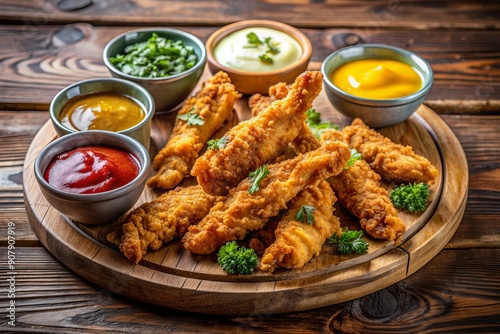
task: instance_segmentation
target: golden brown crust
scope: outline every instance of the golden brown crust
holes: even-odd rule
[[[348,147],[342,142],[325,142],[319,149],[300,155],[295,158],[268,166],[269,175],[261,181],[259,190],[251,195],[248,191],[252,183],[248,178],[243,180],[237,187],[232,189],[225,201],[217,203],[206,217],[197,225],[190,226],[188,231],[183,238],[184,246],[188,251],[198,254],[210,254],[229,241],[243,239],[249,231],[261,229],[271,217],[276,216],[280,210],[285,209],[288,202],[298,194],[304,188],[320,180],[341,172],[350,154]]]
[[[204,145],[215,132],[231,117],[235,101],[241,96],[232,84],[226,72],[218,72],[213,77],[209,78],[200,91],[194,96],[187,100],[183,107],[179,110],[178,116],[192,112],[199,115],[203,118],[203,125],[188,125],[186,121],[177,118],[171,135],[167,143],[158,153],[154,159],[153,166],[156,172],[148,181],[147,185],[152,188],[171,189],[178,185],[189,172]]]
[[[438,175],[438,171],[426,158],[414,153],[413,148],[409,146],[404,146],[395,143],[381,134],[365,125],[361,119],[355,119],[350,126],[344,127],[342,131],[344,141],[352,148],[356,149],[375,171],[385,180],[405,183],[416,182],[422,182],[430,184],[434,183]]]
[[[264,271],[273,272],[277,266],[289,269],[298,269],[302,267],[315,256],[319,255],[322,246],[328,237],[332,236],[335,233],[341,234],[340,222],[337,217],[333,215],[333,208],[336,198],[328,182],[321,180],[318,184],[308,187],[300,192],[292,202],[288,210],[280,221],[275,232],[276,239],[265,251],[264,255],[262,256],[260,269]],[[311,224],[297,220],[297,212],[301,209],[303,205],[314,206],[314,222]]]
[[[288,145],[298,134],[305,119],[305,111],[311,107],[313,101],[319,93],[322,87],[322,75],[319,71],[304,73],[298,77],[285,98],[275,101],[256,116],[231,128],[226,135],[228,141],[225,147],[219,150],[209,150],[197,159],[191,171],[192,175],[197,177],[198,183],[202,185],[206,192],[215,195],[225,195],[252,171],[265,163],[271,163],[279,156],[284,153]]]

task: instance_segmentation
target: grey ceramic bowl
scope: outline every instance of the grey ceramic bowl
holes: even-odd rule
[[[58,135],[62,136],[80,131],[64,126],[60,121],[59,117],[61,112],[68,101],[74,97],[97,92],[112,92],[124,94],[135,99],[142,104],[145,110],[146,114],[145,118],[138,124],[128,129],[117,132],[136,139],[148,149],[149,149],[151,137],[151,120],[155,112],[155,104],[153,99],[149,92],[141,86],[132,82],[115,78],[97,78],[81,81],[73,84],[60,91],[53,99],[50,105],[49,112],[52,123]]]
[[[87,224],[102,224],[111,223],[132,208],[141,196],[150,173],[150,157],[144,146],[134,139],[127,136],[107,131],[94,130],[74,133],[57,139],[44,147],[35,160],[34,166],[35,176],[43,195],[51,206],[72,220]],[[133,181],[119,188],[101,193],[89,194],[78,194],[62,191],[49,184],[44,177],[44,173],[53,158],[64,151],[87,145],[92,146],[99,146],[103,145],[120,148],[129,151],[138,159],[140,166],[139,174]]]
[[[103,52],[103,60],[112,76],[136,82],[146,88],[153,96],[158,111],[169,111],[174,109],[186,99],[190,95],[203,73],[206,61],[206,50],[205,46],[201,40],[195,36],[186,32],[174,29],[156,27],[129,31],[117,36],[107,43]],[[190,69],[184,72],[163,78],[143,78],[126,74],[122,72],[118,69],[110,62],[109,58],[123,53],[126,46],[145,41],[149,39],[154,31],[161,37],[169,38],[173,40],[180,40],[193,47],[198,59],[197,63]]]
[[[365,44],[348,47],[340,49],[332,53],[323,61],[321,69],[324,79],[325,90],[330,101],[337,110],[350,118],[360,118],[368,125],[372,127],[384,127],[400,123],[404,121],[414,113],[424,100],[432,85],[433,79],[433,71],[429,64],[421,57],[409,51],[399,48],[385,45],[371,44]],[[403,62],[417,69],[422,75],[423,84],[420,90],[412,94],[398,98],[388,99],[369,99],[355,96],[345,92],[333,84],[329,77],[333,70],[343,64],[357,60],[368,58],[376,58],[396,60]]]

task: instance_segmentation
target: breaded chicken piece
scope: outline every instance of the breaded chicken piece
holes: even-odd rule
[[[208,213],[210,209],[219,198],[206,194],[200,185],[186,187],[178,187],[158,197],[152,201],[143,204],[129,213],[128,215],[124,216],[114,230],[107,235],[107,240],[112,243],[118,246],[120,250],[131,262],[138,263],[148,250],[158,250],[163,244],[167,243],[175,238],[182,237],[190,225],[198,222]]]
[[[188,251],[198,254],[209,254],[215,251],[229,241],[239,240],[244,238],[248,232],[262,228],[270,218],[277,215],[281,209],[285,209],[288,202],[298,194],[301,190],[317,181],[340,173],[344,167],[350,155],[349,148],[342,142],[325,142],[319,149],[300,155],[295,158],[268,166],[269,174],[261,180],[259,190],[250,195],[249,190],[253,182],[248,178],[244,179],[237,187],[232,189],[225,201],[216,203],[208,215],[197,225],[190,226],[188,231],[183,238],[184,246]]]
[[[183,107],[178,111],[178,116],[193,113],[200,116],[204,120],[202,125],[195,124],[191,125],[177,117],[171,135],[167,143],[158,153],[154,159],[153,166],[156,172],[148,181],[147,185],[152,188],[171,189],[178,185],[189,172],[204,145],[210,138],[232,115],[234,103],[242,95],[237,92],[226,72],[219,72],[207,80],[201,90],[194,96],[187,100]]]
[[[254,94],[249,99],[249,106],[254,117],[262,110],[268,107],[273,102],[285,98],[289,90],[288,86],[282,82],[269,87],[269,96],[265,96],[260,94]],[[315,136],[310,130],[306,123],[304,122],[297,136],[292,141],[290,144],[295,153],[304,153],[316,149],[320,146],[319,140]],[[286,157],[290,156],[286,153]]]
[[[402,183],[421,182],[433,184],[438,174],[437,170],[426,158],[414,153],[413,148],[409,146],[404,146],[395,143],[381,134],[365,125],[361,119],[354,119],[351,125],[344,127],[342,131],[344,141],[352,148],[356,149],[362,156],[364,160],[368,162],[374,171],[381,175],[383,179]]]
[[[339,234],[342,233],[339,220],[333,213],[333,208],[336,198],[328,182],[321,180],[318,184],[308,187],[300,192],[290,205],[288,210],[280,221],[275,232],[276,239],[265,251],[262,257],[260,269],[269,272],[273,272],[277,266],[289,269],[300,269],[315,256],[319,255],[321,249],[327,238],[331,236],[335,233]],[[314,207],[313,215],[314,219],[312,224],[297,220],[297,214],[303,206],[310,206]]]
[[[388,192],[380,184],[380,175],[373,171],[367,162],[363,160],[356,160],[354,164],[343,171],[337,176],[328,178],[328,181],[335,192],[341,204],[355,216],[360,220],[361,228],[367,233],[373,237],[379,239],[393,240],[398,245],[401,241],[402,235],[406,229],[404,222],[399,218],[398,213],[389,198]]]
[[[311,107],[313,101],[318,95],[322,88],[322,74],[317,71],[303,73],[298,77],[285,98],[273,102],[270,106],[263,110],[256,116],[231,128],[226,135],[227,143],[224,147],[218,150],[209,150],[197,159],[191,173],[208,193],[214,195],[225,195],[252,171],[264,164],[273,162],[277,157],[284,153],[289,143],[297,136],[305,119],[305,111]]]

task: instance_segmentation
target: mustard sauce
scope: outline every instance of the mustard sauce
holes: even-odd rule
[[[422,87],[423,80],[421,74],[415,69],[409,65],[400,61],[384,59],[363,59],[343,64],[332,72],[330,78],[333,84],[342,90],[352,95],[364,98],[377,99],[389,99],[401,97],[414,93]]]
[[[118,93],[108,92],[98,92],[79,96],[69,100],[64,107],[60,115],[60,120],[63,126],[76,130],[105,130],[117,132],[131,128],[141,122],[145,117],[145,112],[138,102],[127,96]]]

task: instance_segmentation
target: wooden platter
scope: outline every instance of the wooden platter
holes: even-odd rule
[[[215,256],[194,256],[182,248],[182,244],[177,240],[152,253],[147,254],[138,265],[131,263],[113,247],[106,243],[105,237],[113,226],[88,227],[68,220],[47,203],[40,192],[33,173],[33,163],[40,150],[57,136],[50,123],[45,124],[34,139],[27,154],[24,169],[24,188],[27,211],[33,229],[44,246],[59,260],[76,273],[110,291],[146,302],[182,310],[219,315],[261,315],[305,310],[342,302],[364,296],[400,281],[426,264],[446,245],[459,225],[465,209],[468,185],[467,161],[460,143],[446,123],[428,107],[422,105],[410,119],[401,124],[379,130],[383,134],[404,145],[412,145],[417,153],[424,155],[439,169],[440,177],[431,188],[431,202],[426,211],[419,215],[399,213],[407,226],[403,243],[396,248],[391,242],[379,241],[366,237],[370,244],[369,253],[362,255],[339,256],[334,246],[325,244],[320,255],[300,270],[278,270],[272,274],[257,271],[253,274],[244,276],[227,275],[216,263]],[[153,126],[151,155],[167,141],[170,132],[173,115],[155,115]],[[342,127],[350,122],[333,109],[322,91],[313,106],[327,119]],[[246,98],[237,102],[234,116],[227,126],[249,117]],[[341,219],[342,224],[358,229],[357,221],[338,206],[335,212]],[[137,205],[155,198],[157,194],[147,187]]]

